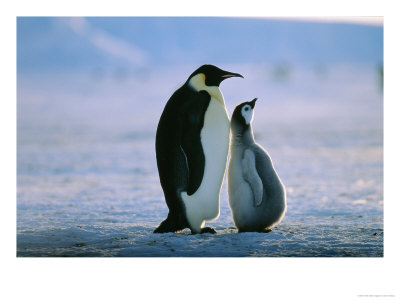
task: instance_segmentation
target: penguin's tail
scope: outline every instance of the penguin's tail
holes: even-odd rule
[[[184,229],[188,227],[189,227],[188,223],[186,219],[182,214],[176,215],[172,215],[169,213],[167,218],[154,230],[154,233],[159,233],[176,232]]]

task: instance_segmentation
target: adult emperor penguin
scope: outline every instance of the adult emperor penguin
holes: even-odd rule
[[[274,167],[271,159],[267,152],[259,145],[255,142],[251,125],[256,98],[249,102],[245,102],[237,106],[232,114],[231,123],[231,135],[230,158],[228,173],[228,186],[229,202],[235,224],[239,232],[255,231],[258,232],[269,232],[270,228],[279,223],[285,214],[286,208],[286,200],[285,189]]]
[[[213,228],[203,227],[206,220],[211,220],[219,217],[219,195],[226,167],[229,144],[230,124],[223,96],[219,88],[220,83],[224,80],[231,77],[243,77],[242,75],[225,71],[213,65],[203,65],[192,73],[183,86],[176,91],[168,101],[160,118],[156,135],[156,155],[160,181],[169,211],[167,218],[160,224],[154,233],[175,232],[189,227],[192,233],[216,232]]]

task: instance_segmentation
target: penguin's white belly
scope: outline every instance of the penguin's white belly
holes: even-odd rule
[[[192,230],[199,232],[205,221],[214,219],[219,216],[219,201],[220,191],[226,167],[227,158],[229,143],[230,125],[228,116],[226,111],[225,106],[212,97],[204,117],[204,124],[201,133],[201,142],[205,158],[205,166],[203,178],[199,188],[193,195],[189,196],[186,192],[182,192],[181,196],[185,205],[187,218]]]
[[[228,176],[228,185],[229,203],[233,216],[234,221],[236,225],[248,223],[254,215],[255,209],[253,201],[253,193],[250,186],[244,179],[242,175],[243,171],[242,170],[241,159],[233,158],[231,152],[231,160],[229,165]]]

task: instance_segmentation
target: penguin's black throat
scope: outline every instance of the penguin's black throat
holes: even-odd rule
[[[240,118],[236,118],[232,117],[231,121],[231,125],[232,131],[234,135],[238,135],[243,136],[247,131],[251,130],[251,124],[246,124],[245,120],[241,117]]]
[[[232,141],[232,145],[237,146],[238,146],[246,144],[250,144],[254,142],[253,130],[252,129],[251,124],[241,123],[242,122],[237,122],[234,120],[231,121]]]

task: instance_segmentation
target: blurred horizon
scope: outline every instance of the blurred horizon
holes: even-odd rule
[[[158,119],[166,102],[173,92],[182,85],[193,70],[205,63],[210,63],[230,71],[241,73],[246,79],[225,80],[221,86],[229,115],[237,104],[255,97],[259,98],[256,114],[265,115],[263,119],[255,117],[255,125],[264,119],[273,122],[278,126],[300,124],[299,128],[313,126],[322,120],[331,120],[326,126],[383,126],[383,103],[376,100],[382,98],[383,84],[383,27],[348,23],[342,23],[344,19],[321,18],[313,20],[215,17],[17,17],[17,53],[18,129],[39,127],[46,128],[46,132],[55,127],[70,128],[75,124],[89,128],[98,133],[107,131],[120,132],[144,131],[154,134]],[[348,17],[349,22],[360,20]]]

